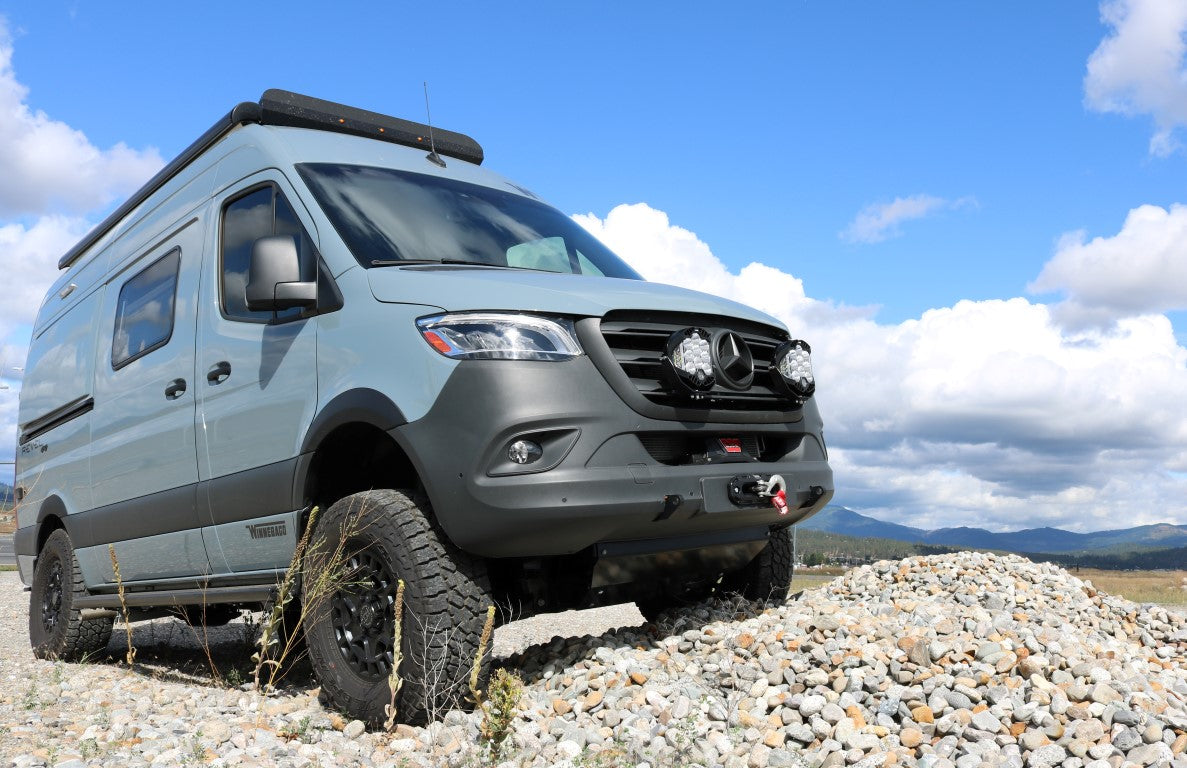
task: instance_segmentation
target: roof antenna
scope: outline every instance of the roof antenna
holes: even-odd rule
[[[446,163],[438,154],[435,149],[435,144],[431,122],[431,116],[429,106],[429,96],[427,86],[427,81],[423,81],[426,105],[426,115],[430,141],[431,152],[427,155],[426,159],[442,168],[446,167]]]

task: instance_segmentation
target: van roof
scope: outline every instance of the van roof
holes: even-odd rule
[[[58,269],[68,268],[134,209],[233,129],[247,123],[305,128],[347,134],[414,147],[433,148],[437,153],[479,165],[484,160],[482,147],[472,138],[460,133],[432,128],[427,125],[360,109],[279,89],[268,89],[257,102],[241,102],[163,168],[118,208],[91,231],[59,260]]]

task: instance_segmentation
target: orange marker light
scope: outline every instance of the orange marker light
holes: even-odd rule
[[[433,331],[423,331],[424,338],[435,350],[444,355],[449,355],[452,351],[452,347],[444,340]]]

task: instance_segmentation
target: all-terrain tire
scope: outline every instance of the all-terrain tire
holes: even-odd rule
[[[723,580],[723,591],[733,591],[750,600],[773,600],[782,603],[787,597],[794,571],[794,554],[791,528],[787,527],[779,530],[772,531],[767,544],[751,562],[740,571]]]
[[[115,619],[111,617],[81,621],[79,609],[75,608],[76,599],[88,593],[69,537],[65,530],[59,529],[51,533],[37,559],[30,596],[29,631],[33,652],[38,658],[55,660],[78,661],[107,648]]]
[[[463,703],[492,595],[485,562],[454,547],[433,520],[426,500],[395,490],[362,491],[332,504],[317,522],[302,576],[307,644],[313,669],[331,706],[375,726],[385,720],[385,707],[389,702],[394,599],[398,580],[404,580],[402,643],[403,659],[399,671],[403,683],[396,705],[400,721],[419,724]],[[331,590],[318,587],[319,569],[326,574],[327,560],[346,563],[345,571],[329,563],[329,572],[341,575]],[[490,643],[481,661],[479,686],[484,687],[489,670]]]

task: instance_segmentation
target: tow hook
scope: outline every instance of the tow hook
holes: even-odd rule
[[[736,476],[730,480],[728,487],[729,498],[735,505],[751,507],[770,505],[779,511],[780,516],[788,513],[786,494],[786,481],[778,474],[767,476],[748,474]]]

